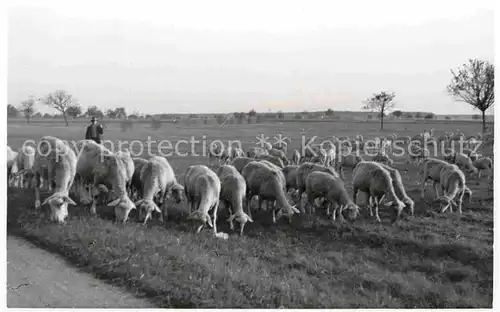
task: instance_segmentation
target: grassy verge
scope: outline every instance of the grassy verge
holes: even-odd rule
[[[292,224],[271,225],[268,213],[264,212],[247,229],[246,237],[231,236],[227,241],[216,239],[208,231],[196,236],[178,208],[165,227],[153,224],[146,227],[133,223],[119,226],[106,219],[106,210],[100,218],[90,218],[79,206],[70,210],[71,219],[63,226],[48,223],[30,210],[33,200],[30,192],[12,189],[8,196],[8,233],[25,237],[50,250],[61,254],[77,266],[91,272],[98,277],[128,289],[157,303],[159,307],[196,308],[275,308],[282,306],[289,308],[323,308],[400,307],[413,308],[492,307],[493,251],[493,211],[471,206],[460,220],[451,215],[437,215],[424,210],[421,202],[417,203],[417,217],[403,221],[397,226],[379,225],[367,216],[351,225],[323,223],[314,229],[298,220]],[[228,231],[221,215],[220,229]]]

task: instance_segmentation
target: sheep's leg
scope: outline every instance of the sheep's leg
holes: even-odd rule
[[[41,208],[41,206],[39,190],[41,182],[40,180],[40,176],[37,172],[35,175],[35,186],[34,184],[35,192],[35,209],[37,210]]]
[[[425,188],[425,183],[427,179],[427,177],[423,177],[421,184],[421,198],[424,198],[425,196],[424,190]]]
[[[276,224],[276,216],[274,208],[272,211],[273,224]]]
[[[379,206],[381,203],[383,199],[383,197],[379,200],[377,200],[377,197],[374,197],[375,211],[376,220],[379,222],[381,222],[381,220],[379,216],[378,209],[379,211]]]
[[[329,216],[330,214],[330,209],[332,204],[330,203],[328,203],[326,210],[326,215]]]
[[[250,218],[252,218],[251,211],[251,207],[250,202],[251,204],[251,198],[252,196],[247,195],[246,197],[246,201],[247,211]]]
[[[438,183],[434,181],[434,185],[433,183],[434,187],[436,196],[437,197],[441,196],[439,194]]]

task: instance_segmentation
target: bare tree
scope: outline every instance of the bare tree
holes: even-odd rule
[[[29,99],[22,102],[19,107],[19,111],[23,113],[24,117],[25,117],[28,124],[29,124],[32,117],[36,112],[35,105],[36,103],[33,97],[30,97]]]
[[[46,96],[45,101],[44,101],[46,105],[50,105],[61,113],[65,121],[66,126],[69,126],[67,118],[67,111],[70,106],[72,106],[73,102],[73,98],[71,94],[70,94],[64,90],[56,90],[56,91]]]
[[[383,129],[384,116],[385,116],[387,111],[394,108],[395,104],[392,100],[396,97],[394,92],[388,92],[382,91],[381,93],[375,94],[371,97],[364,101],[364,105],[361,109],[365,109],[378,112],[381,122],[380,127],[381,132]]]
[[[486,130],[486,122],[485,113],[494,103],[494,65],[486,61],[474,59],[469,59],[469,63],[461,66],[456,74],[452,69],[452,81],[447,87],[447,92],[453,97],[455,101],[461,101],[469,104],[482,113],[482,127],[483,135]]]

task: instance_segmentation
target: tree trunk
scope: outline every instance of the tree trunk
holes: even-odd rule
[[[483,110],[482,113],[482,133],[484,138],[484,135],[486,131],[486,123],[485,114],[485,110]]]
[[[30,124],[30,116],[28,116],[30,115],[26,116],[27,124]]]
[[[63,112],[63,116],[65,123],[66,127],[70,126],[69,125],[66,114],[66,112]]]
[[[381,120],[380,131],[383,131],[384,114],[383,111],[380,116]]]

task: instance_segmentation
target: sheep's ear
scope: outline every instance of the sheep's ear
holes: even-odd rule
[[[121,198],[119,198],[107,204],[107,206],[115,206],[119,204],[121,200]]]
[[[393,203],[393,201],[391,201],[384,203],[388,206],[391,206]]]
[[[77,205],[70,197],[66,195],[66,196],[63,197],[66,203],[68,203],[68,204],[76,206]]]
[[[300,214],[300,210],[295,207],[297,206],[293,206],[291,207],[293,212],[299,214]]]
[[[42,206],[48,203],[48,201],[53,199],[55,197],[52,195],[48,197],[43,201],[42,205],[41,203]]]
[[[155,204],[154,207],[156,212],[157,211],[159,213],[163,213],[161,209]]]
[[[141,199],[139,200],[133,204],[136,206],[140,206],[144,201],[144,199]]]

